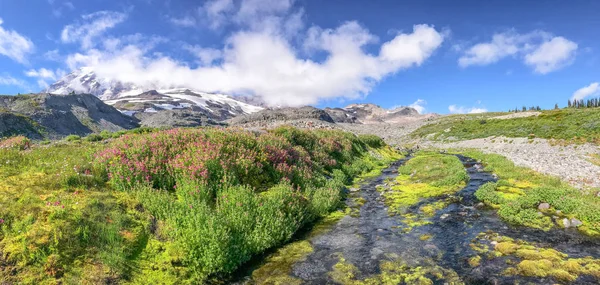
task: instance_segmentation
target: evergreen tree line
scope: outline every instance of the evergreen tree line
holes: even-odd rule
[[[591,98],[593,99],[583,100],[568,100],[568,107],[571,108],[591,108],[600,107],[600,98]]]
[[[542,109],[538,106],[534,106],[528,107],[524,106],[521,108],[516,107],[515,109],[510,109],[509,112],[518,112],[535,111],[541,111]]]

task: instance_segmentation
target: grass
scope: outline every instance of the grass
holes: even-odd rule
[[[524,137],[566,140],[573,142],[587,142],[600,144],[600,108],[592,109],[567,109],[543,111],[539,116],[498,120],[491,117],[500,115],[496,113],[484,115],[456,115],[444,117],[432,124],[426,125],[411,133],[415,137],[424,137],[431,135],[435,139],[453,138],[463,140],[500,136],[511,137]]]
[[[457,157],[453,156],[430,152],[418,152],[415,156],[399,168],[399,174],[388,192],[383,188],[377,189],[384,192],[382,193],[390,215],[401,215],[404,226],[403,231],[410,232],[413,228],[425,225],[430,223],[429,219],[433,217],[437,211],[441,210],[454,201],[452,195],[457,191],[465,187],[469,179],[468,175],[463,165]],[[419,205],[417,209],[411,213],[407,211],[415,205]],[[422,203],[430,198],[441,198],[434,200]],[[442,197],[446,195],[451,197]]]
[[[343,187],[363,174],[374,173],[400,156],[375,137],[359,137],[339,131],[307,131],[283,127],[266,133],[256,134],[239,130],[187,129],[164,131],[150,130],[117,134],[116,139],[106,133],[90,138],[36,145],[26,151],[16,147],[0,149],[0,263],[6,270],[0,271],[2,282],[25,284],[94,284],[112,282],[128,284],[197,284],[226,276],[252,257],[285,244],[299,230],[321,220],[326,222],[332,219],[329,213],[336,210],[343,198]],[[101,138],[109,142],[97,142]]]
[[[404,165],[399,168],[399,174],[394,184],[391,189],[383,194],[389,209],[388,211],[393,214],[399,213],[403,213],[405,209],[416,204],[426,198],[437,197],[446,194],[451,194],[464,187],[469,178],[462,164],[458,158],[454,156],[427,152],[419,152]],[[437,204],[435,205],[426,205],[423,210],[430,215],[442,206]]]
[[[530,169],[516,166],[503,156],[492,154],[485,154],[479,151],[467,150],[459,153],[482,161],[486,170],[497,174],[499,178],[498,183],[489,183],[482,186],[476,193],[477,198],[498,209],[498,214],[505,220],[513,224],[527,226],[546,230],[556,227],[562,227],[562,218],[576,218],[582,221],[583,225],[577,228],[583,233],[590,235],[598,235],[600,231],[600,201],[596,196],[596,191],[592,189],[588,190],[580,190],[573,187],[555,177],[541,174]],[[549,203],[551,208],[542,212],[538,210],[539,203]]]

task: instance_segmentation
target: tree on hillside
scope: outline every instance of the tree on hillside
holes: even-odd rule
[[[572,107],[572,103],[570,99],[568,101],[568,108],[571,108]]]
[[[554,108],[555,110],[559,109],[558,104],[555,104]]]

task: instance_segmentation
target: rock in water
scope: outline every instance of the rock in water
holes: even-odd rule
[[[571,227],[571,222],[568,220],[570,219],[564,218],[562,221],[564,227],[567,228]]]
[[[572,218],[570,221],[571,226],[574,227],[578,227],[584,224],[579,220],[575,218]]]

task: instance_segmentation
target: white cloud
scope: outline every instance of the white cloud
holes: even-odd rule
[[[7,85],[20,87],[24,88],[26,87],[26,83],[24,81],[20,80],[8,75],[0,75],[0,85]]]
[[[461,67],[465,67],[473,65],[487,65],[496,62],[505,57],[514,55],[521,49],[518,45],[521,41],[519,35],[512,33],[502,33],[494,35],[491,42],[487,43],[480,43],[473,46],[466,50],[463,56],[459,57],[459,64]]]
[[[494,34],[490,42],[478,43],[465,50],[463,55],[459,58],[458,63],[462,68],[475,65],[488,65],[497,62],[506,57],[520,57],[526,65],[533,67],[536,73],[545,74],[557,70],[570,64],[574,59],[577,48],[577,44],[569,40],[562,37],[555,37],[548,32],[540,31],[535,31],[525,34],[520,34],[513,31]]]
[[[206,91],[261,96],[268,104],[294,106],[318,103],[321,100],[341,97],[354,98],[368,94],[374,84],[385,76],[406,68],[422,64],[443,42],[444,36],[429,25],[415,25],[411,33],[400,34],[390,41],[383,44],[378,56],[367,53],[363,50],[365,45],[373,42],[374,36],[356,22],[348,22],[334,30],[314,28],[312,34],[313,48],[326,52],[328,57],[320,62],[298,57],[288,38],[280,33],[272,33],[268,31],[240,31],[230,36],[221,52],[223,56],[219,63],[194,69],[185,64],[163,55],[150,55],[135,44],[128,45],[121,49],[112,51],[94,49],[87,52],[70,55],[67,61],[72,68],[80,66],[91,66],[100,76],[134,83],[141,86],[172,87],[184,86]]]
[[[186,45],[183,47],[199,59],[198,60],[201,65],[206,66],[210,65],[214,62],[222,58],[223,54],[222,50],[211,48],[205,48],[198,46]]]
[[[234,0],[209,0],[201,7],[197,10],[202,18],[206,18],[208,21],[209,28],[215,30],[219,29],[226,25],[230,19],[229,13],[233,11],[235,7],[233,1]]]
[[[27,56],[34,51],[34,45],[31,40],[13,30],[7,30],[2,27],[3,21],[0,17],[0,54],[8,57],[20,63],[27,63]]]
[[[46,51],[48,52],[44,53],[44,58],[49,61],[59,61],[61,58],[60,54],[58,49],[53,49],[55,50]]]
[[[128,17],[125,13],[109,11],[100,11],[94,13],[83,15],[82,20],[70,25],[65,26],[61,34],[61,41],[64,43],[73,43],[80,42],[82,49],[88,49],[94,46],[93,40],[103,34],[107,30],[124,21]]]
[[[173,24],[177,26],[186,27],[192,27],[196,26],[196,20],[194,17],[190,16],[186,16],[182,18],[169,18],[169,21]]]
[[[555,37],[548,41],[543,43],[536,49],[525,56],[525,64],[532,66],[537,73],[544,74],[557,70],[573,62],[578,45],[577,44],[562,37]]]
[[[66,75],[66,72],[60,69],[58,69],[55,71],[44,68],[38,69],[32,69],[25,71],[25,75],[33,78],[37,78],[37,85],[42,88],[46,88],[50,85],[48,81],[53,82],[57,80]]]
[[[423,114],[425,111],[425,107],[423,106],[427,104],[427,102],[426,101],[422,99],[419,99],[413,103],[412,104],[407,107],[409,107],[413,108],[419,112],[419,114]]]
[[[448,109],[451,114],[465,114],[470,113],[468,114],[483,113],[488,111],[488,110],[484,108],[476,107],[466,107],[453,105],[449,105]]]
[[[31,77],[37,77],[45,79],[51,79],[55,80],[56,78],[54,71],[43,68],[42,68],[38,70],[32,69],[25,72],[26,76]]]
[[[594,82],[589,85],[581,88],[574,92],[571,99],[574,100],[581,100],[587,97],[592,96],[599,96],[600,94],[600,85],[598,82]]]

